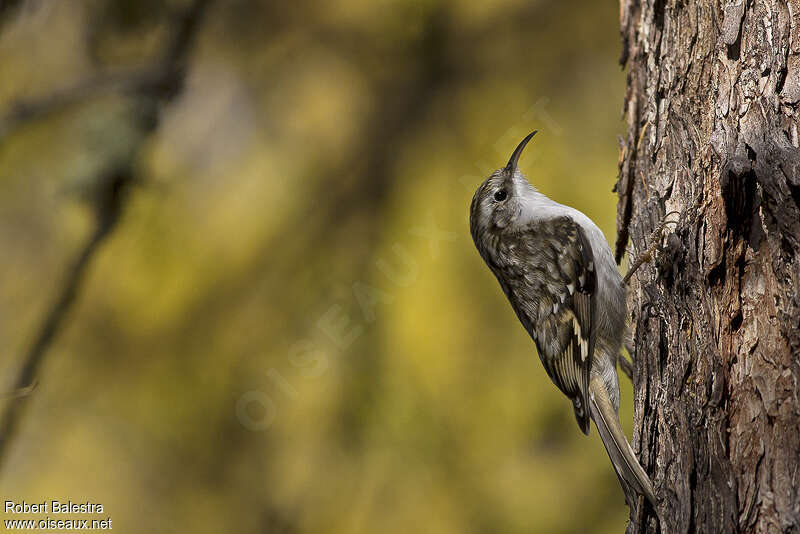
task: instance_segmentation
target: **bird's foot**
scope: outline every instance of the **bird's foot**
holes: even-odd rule
[[[618,363],[619,367],[628,378],[633,382],[633,363],[621,354],[618,357]]]
[[[650,245],[646,250],[637,256],[635,260],[631,265],[627,273],[623,279],[623,283],[627,285],[635,272],[643,265],[651,261],[655,252],[659,247],[663,238],[664,232],[668,225],[673,224],[677,225],[679,221],[673,220],[668,220],[670,216],[680,214],[676,211],[667,212],[659,224],[649,237]]]

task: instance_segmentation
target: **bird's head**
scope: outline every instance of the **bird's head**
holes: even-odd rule
[[[491,230],[499,231],[509,226],[522,214],[526,199],[537,192],[518,169],[518,161],[524,148],[537,131],[533,131],[521,141],[512,154],[507,165],[491,174],[478,188],[472,200],[470,212],[470,225],[473,238],[477,240],[477,236]]]

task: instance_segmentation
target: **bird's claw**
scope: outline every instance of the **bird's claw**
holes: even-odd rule
[[[618,360],[618,364],[621,371],[633,382],[633,363],[625,357],[619,354]]]
[[[679,225],[677,220],[667,220],[673,215],[679,215],[679,211],[671,211],[665,214],[658,226],[654,229],[649,238],[650,245],[645,251],[638,256],[631,266],[623,279],[623,283],[627,285],[633,275],[643,264],[648,263],[653,259],[653,256],[660,246],[665,230],[669,224]]]

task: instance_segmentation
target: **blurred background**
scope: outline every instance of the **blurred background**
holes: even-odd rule
[[[35,381],[38,387],[26,397],[0,399],[6,423],[0,455],[0,496],[32,502],[51,499],[100,502],[120,532],[408,533],[623,532],[628,517],[623,495],[595,429],[586,439],[575,424],[571,406],[546,377],[531,342],[470,240],[467,215],[473,191],[486,175],[504,164],[522,136],[539,129],[520,166],[539,190],[590,215],[613,243],[617,146],[625,77],[619,66],[618,8],[614,2],[503,0],[487,2],[331,0],[327,2],[98,0],[67,2],[18,0],[0,3],[0,391]],[[621,419],[631,436],[631,384],[623,377]]]

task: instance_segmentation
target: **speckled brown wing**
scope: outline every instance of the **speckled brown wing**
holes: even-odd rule
[[[505,260],[491,266],[498,278],[518,317],[536,343],[540,358],[550,378],[573,402],[578,425],[585,434],[589,433],[589,383],[594,351],[593,319],[595,312],[596,273],[592,251],[581,227],[569,216],[563,216],[534,222],[522,229],[502,236],[498,243],[499,257]]]

